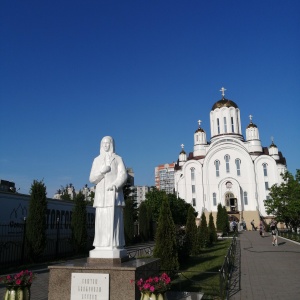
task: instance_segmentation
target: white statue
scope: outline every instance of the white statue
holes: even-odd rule
[[[104,136],[100,145],[100,155],[94,159],[89,179],[91,183],[96,184],[96,188],[94,202],[94,207],[96,208],[95,223],[95,236],[93,244],[95,250],[120,249],[124,249],[125,244],[123,214],[123,208],[125,205],[123,193],[123,187],[127,179],[127,174],[125,166],[121,157],[115,154],[115,148],[113,138],[109,136]]]

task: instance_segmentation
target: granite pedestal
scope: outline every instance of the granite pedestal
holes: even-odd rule
[[[109,274],[109,299],[104,299],[107,300],[133,299],[138,300],[140,299],[140,293],[135,283],[130,281],[132,280],[136,281],[142,277],[147,278],[151,276],[159,274],[160,266],[160,259],[155,258],[135,259],[129,260],[125,262],[121,262],[117,260],[109,260],[105,261],[95,258],[88,258],[86,262],[77,264],[71,263],[67,263],[60,265],[49,266],[49,289],[48,300],[71,299],[71,281],[72,273],[88,273]]]

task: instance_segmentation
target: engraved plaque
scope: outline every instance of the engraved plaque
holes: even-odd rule
[[[109,300],[109,274],[89,273],[71,273],[71,300]]]

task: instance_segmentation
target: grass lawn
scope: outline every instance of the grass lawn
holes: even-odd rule
[[[207,249],[203,249],[200,255],[191,257],[185,262],[181,264],[180,268],[179,277],[173,280],[171,290],[176,291],[199,292],[205,293],[203,299],[219,299],[218,297],[220,288],[219,275],[219,271],[223,263],[229,247],[231,243],[232,239],[223,239],[225,240],[220,240],[213,246]]]

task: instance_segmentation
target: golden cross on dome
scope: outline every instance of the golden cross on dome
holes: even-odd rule
[[[226,89],[223,87],[219,90],[222,92],[222,96],[224,99]]]

